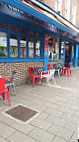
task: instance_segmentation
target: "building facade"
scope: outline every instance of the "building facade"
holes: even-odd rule
[[[71,23],[78,28],[79,28],[79,17],[78,19],[79,15],[78,17],[79,13],[79,0],[38,0],[44,3],[49,6],[49,7],[53,9],[64,18],[70,22]],[[78,48],[78,67],[79,65],[79,46]]]
[[[16,71],[15,80],[17,85],[21,84],[25,82],[27,77],[27,66],[33,66],[31,67],[38,66],[44,66],[44,70],[45,69],[47,68],[47,64],[50,62],[51,66],[56,63],[63,61],[67,66],[68,62],[72,62],[71,61],[73,62],[73,66],[75,67],[77,66],[78,58],[78,54],[77,56],[78,50],[78,43],[77,39],[79,35],[79,30],[61,16],[47,6],[35,0],[29,0],[31,1],[25,0],[15,0],[11,1],[7,0],[0,0],[0,74],[6,75],[10,74],[10,72],[14,70]]]
[[[72,23],[74,25],[78,27],[79,29],[79,20],[78,16],[79,10],[79,0],[39,0],[39,1],[44,3],[57,12],[62,16]]]

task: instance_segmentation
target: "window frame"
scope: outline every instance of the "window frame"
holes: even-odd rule
[[[18,59],[19,56],[19,36],[18,36],[18,33],[15,33],[16,32],[10,31],[10,34],[14,34],[14,35],[17,35],[17,48],[18,48],[18,56],[17,57],[12,57],[10,56],[10,59]],[[9,36],[9,44],[10,44],[10,36]],[[10,47],[9,47],[9,50],[10,50]],[[10,54],[10,55],[12,55]]]
[[[40,59],[42,55],[41,56],[41,51],[42,43],[40,37],[36,37],[35,42],[35,57],[36,59]],[[40,57],[37,57],[36,54],[36,40],[39,40],[40,42]]]
[[[0,59],[8,59],[9,58],[9,54],[8,41],[8,33],[7,29],[0,28],[0,32],[2,32],[6,33],[7,43],[7,56],[5,57],[0,57]]]
[[[27,36],[23,34],[20,34],[19,39],[19,44],[20,46],[20,41],[21,37],[20,39],[21,36],[26,38],[26,57],[21,57],[19,54],[21,60],[23,58],[24,59],[25,58],[26,60],[27,56]],[[19,53],[20,55],[20,50]]]
[[[29,31],[26,26],[25,30],[26,28],[26,34],[24,34],[20,32],[20,28],[22,28],[24,27],[20,25],[20,27],[18,24],[17,29],[17,31],[10,30],[10,27],[11,23],[6,23],[8,22],[4,23],[6,22],[2,20],[0,21],[5,24],[6,24],[7,29],[6,27],[6,29],[0,28],[1,33],[2,32],[6,32],[7,36],[7,56],[5,57],[0,57],[0,62],[16,62],[31,61],[43,61],[44,56],[43,53],[44,55],[42,48],[43,50],[43,43],[44,37],[43,39],[43,35],[42,33],[41,37],[36,36],[36,33],[40,34],[40,32],[36,31],[38,32],[33,31],[34,33],[34,35],[32,36],[28,34]],[[18,35],[17,36],[17,40],[18,48],[17,46],[18,50],[18,56],[16,57],[11,57],[10,52],[10,34]],[[26,37],[26,43],[27,41],[26,46],[26,55],[28,56],[24,57],[20,57],[20,36],[22,36]],[[28,54],[29,56],[28,44],[28,40],[29,38],[33,38],[34,40],[34,57],[33,58],[29,58]],[[39,58],[36,58],[35,45],[35,40],[38,39],[41,41],[41,45],[40,56]],[[17,25],[13,23],[15,27]],[[30,31],[32,31],[31,29]]]
[[[35,59],[35,41],[34,36],[29,36],[28,39],[28,59]],[[29,39],[33,39],[34,45],[34,49],[33,47],[34,51],[34,56],[33,57],[29,57]]]
[[[60,38],[57,37],[52,37],[53,39],[58,39],[59,40],[59,51],[58,51],[58,57],[60,53]],[[48,55],[48,61],[59,61],[60,60],[60,58],[57,59],[49,59],[49,55]],[[53,44],[50,43],[50,45],[52,45],[53,46]],[[48,51],[49,52],[49,50]],[[49,53],[48,53],[49,54]]]

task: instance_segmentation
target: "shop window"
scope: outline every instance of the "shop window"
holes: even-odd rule
[[[25,34],[26,34],[26,29],[20,28],[20,33]]]
[[[37,38],[38,37],[40,37],[42,36],[38,33],[36,33]]]
[[[6,29],[6,27],[7,27],[5,23],[1,23],[0,21],[0,28]]]
[[[26,57],[26,37],[21,36],[20,39],[20,57]]]
[[[65,56],[65,43],[63,42],[61,42],[61,56],[65,57],[63,56]]]
[[[50,37],[49,42],[48,55],[49,59],[53,59],[51,60],[55,59],[55,60],[59,59],[59,39],[55,38],[51,38]]]
[[[40,40],[36,40],[36,57],[38,57],[39,59],[40,55]]]
[[[0,32],[0,57],[6,57],[7,55],[7,34],[4,32]]]
[[[34,40],[30,38],[29,41],[28,45],[29,49],[29,57],[32,58],[34,57]]]
[[[35,32],[30,31],[29,30],[29,35],[32,35],[33,37],[34,33]]]
[[[10,30],[15,31],[17,31],[17,27],[12,25],[10,25]]]
[[[17,35],[13,34],[10,34],[10,56],[13,57],[18,57],[18,48]]]

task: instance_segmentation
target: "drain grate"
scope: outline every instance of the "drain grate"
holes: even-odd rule
[[[35,115],[38,113],[38,112],[28,108],[29,107],[21,106],[23,105],[19,105],[17,106],[16,106],[13,108],[6,111],[4,112],[7,114],[13,117],[13,118],[17,118],[16,119],[21,121],[24,122],[28,121],[30,119]]]

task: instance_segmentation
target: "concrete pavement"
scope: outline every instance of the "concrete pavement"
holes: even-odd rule
[[[72,75],[68,79],[67,75],[63,76],[59,78],[56,74],[56,77],[55,75],[56,85],[54,86],[52,81],[49,85],[43,84],[43,86],[36,84],[34,88],[32,88],[32,84],[30,83],[27,87],[27,84],[26,84],[16,87],[17,95],[18,96],[14,96],[14,92],[11,90],[10,96],[11,104],[11,108],[19,103],[29,107],[38,111],[39,115],[30,121],[28,123],[24,124],[9,117],[2,113],[6,110],[10,108],[8,105],[7,98],[5,101],[1,100],[0,101],[0,142],[77,142],[78,140],[78,129],[79,109],[79,68],[74,68],[76,69],[72,69]]]

